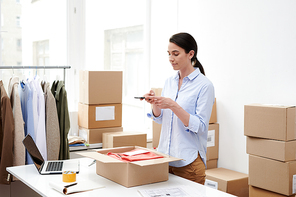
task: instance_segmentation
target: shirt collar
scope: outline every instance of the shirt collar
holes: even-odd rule
[[[199,69],[195,68],[195,71],[194,71],[187,76],[189,80],[193,80],[194,79],[201,73]],[[175,76],[174,79],[178,80],[179,78],[179,71],[178,71]]]

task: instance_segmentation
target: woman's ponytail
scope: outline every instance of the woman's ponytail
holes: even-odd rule
[[[194,65],[192,66],[195,67],[199,68],[200,72],[204,75],[205,75],[205,73],[204,69],[202,65],[196,57],[195,55]]]

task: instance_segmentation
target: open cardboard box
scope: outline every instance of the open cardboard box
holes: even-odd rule
[[[130,146],[126,147],[122,147],[105,149],[98,150],[94,152],[77,153],[83,156],[91,158],[96,160],[96,173],[104,177],[122,185],[126,187],[130,187],[152,183],[164,181],[168,181],[169,162],[181,160],[181,159],[169,156],[150,149],[145,148],[137,146]],[[122,153],[130,151],[136,149],[140,149],[147,150],[156,154],[163,156],[163,158],[147,160],[131,162],[127,163],[111,157],[106,155],[108,152],[117,153]]]

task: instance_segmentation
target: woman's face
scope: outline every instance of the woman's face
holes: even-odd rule
[[[169,42],[168,49],[169,60],[174,70],[181,70],[189,66],[193,67],[192,66],[191,63],[191,59],[193,56],[194,52],[193,50],[186,54],[185,50],[177,45],[173,43]]]

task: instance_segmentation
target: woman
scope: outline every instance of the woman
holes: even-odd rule
[[[215,96],[214,95],[214,89],[213,85],[205,75],[204,70],[202,66],[196,57],[197,51],[197,45],[195,40],[189,33],[179,33],[172,36],[169,40],[168,50],[169,60],[174,70],[178,71],[175,75],[167,79],[163,88],[161,97],[157,97],[151,89],[149,93],[144,95],[146,101],[152,105],[152,112],[148,113],[148,117],[152,117],[155,122],[162,124],[162,128],[159,142],[158,151],[178,158],[182,158],[182,160],[170,163],[169,172],[182,177],[199,183],[204,185],[205,179],[207,140],[208,127]]]

